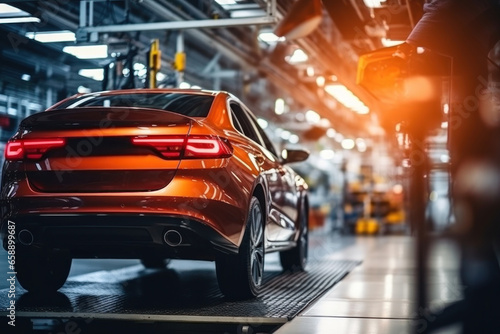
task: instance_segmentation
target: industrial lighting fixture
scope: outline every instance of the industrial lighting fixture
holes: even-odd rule
[[[352,150],[355,146],[355,141],[352,139],[343,139],[341,143],[342,148],[348,150]]]
[[[315,124],[320,122],[321,120],[321,116],[316,112],[312,110],[308,110],[305,115],[306,120],[308,123]]]
[[[75,42],[76,40],[75,33],[68,30],[64,30],[62,31],[57,31],[35,32],[28,32],[24,35],[29,39],[33,39],[42,43],[65,42]]]
[[[271,32],[261,32],[258,37],[258,39],[264,42],[269,43],[276,43],[276,42],[284,40],[284,38],[282,37],[280,37]]]
[[[344,85],[338,84],[333,84],[325,86],[325,91],[335,98],[338,101],[346,107],[354,111],[359,114],[369,114],[369,108],[356,96],[348,89]]]
[[[330,138],[335,138],[335,137],[337,133],[333,128],[331,128],[327,130],[326,135]]]
[[[285,111],[285,101],[283,99],[279,98],[275,100],[275,113],[278,115],[282,115]]]
[[[316,82],[319,87],[323,87],[325,84],[326,80],[323,76],[319,76],[316,78]]]
[[[290,131],[285,130],[281,132],[280,137],[284,140],[289,140],[291,136],[292,135]]]
[[[291,56],[286,57],[285,59],[288,63],[293,65],[302,63],[306,62],[309,58],[308,56],[302,49],[298,48],[296,49],[295,49]]]
[[[393,40],[385,38],[381,38],[381,42],[384,47],[391,47],[399,45],[405,42],[401,40]]]
[[[84,46],[66,46],[63,48],[63,52],[70,54],[80,59],[91,59],[108,58],[108,45],[86,45]]]
[[[236,1],[234,0],[215,0],[218,4],[223,5],[232,5],[236,4]]]
[[[326,160],[330,160],[334,158],[335,156],[335,152],[333,150],[329,149],[321,150],[319,154],[322,159]]]
[[[39,23],[40,21],[40,19],[36,17],[16,17],[14,18],[0,18],[0,24],[5,24],[24,23]]]
[[[79,70],[78,74],[84,77],[92,79],[98,81],[102,81],[104,78],[104,71],[101,67],[101,69],[97,68],[98,69],[83,69]]]
[[[258,118],[257,121],[261,128],[265,129],[267,128],[269,124],[268,125],[268,121],[264,120],[266,119]]]
[[[299,141],[299,136],[295,134],[291,134],[289,139],[288,141],[292,144],[297,144]]]
[[[2,3],[0,3],[0,15],[4,16],[8,15],[10,16],[23,15],[28,14],[20,9],[10,5]]]
[[[383,7],[386,3],[386,0],[364,0],[365,5],[370,8],[379,8]]]
[[[26,23],[30,22],[39,23],[40,19],[36,17],[31,16],[29,13],[22,10],[18,8],[4,3],[0,3],[0,24],[19,23]]]
[[[290,10],[276,27],[274,32],[277,36],[284,37],[289,40],[300,38],[309,34],[319,26],[322,18],[322,7],[321,0],[297,0],[292,6]]]
[[[357,138],[355,142],[356,145],[359,152],[363,153],[366,152],[367,148],[367,145],[364,139],[360,138]]]

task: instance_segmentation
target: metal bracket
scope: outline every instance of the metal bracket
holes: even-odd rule
[[[80,3],[80,21],[79,28],[76,33],[77,42],[97,42],[99,33],[125,32],[136,31],[169,30],[202,29],[203,28],[217,28],[241,26],[262,25],[272,25],[277,22],[276,11],[276,0],[267,0],[266,15],[257,17],[241,18],[219,19],[193,20],[131,24],[119,25],[93,26],[93,2],[102,0],[82,0]]]

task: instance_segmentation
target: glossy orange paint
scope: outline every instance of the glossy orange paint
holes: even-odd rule
[[[207,117],[185,116],[151,108],[94,106],[59,109],[61,105],[66,105],[76,98],[82,100],[86,95],[69,98],[22,123],[15,140],[39,138],[65,138],[66,147],[52,149],[39,159],[8,161],[5,166],[1,192],[2,210],[2,223],[8,220],[19,221],[27,226],[47,217],[66,217],[64,224],[80,226],[82,220],[72,223],[72,217],[85,217],[92,228],[96,228],[92,217],[99,217],[99,225],[108,226],[105,217],[137,217],[137,226],[149,225],[149,221],[145,217],[176,219],[181,225],[192,220],[210,228],[237,249],[241,242],[252,195],[258,194],[267,219],[267,248],[278,247],[273,241],[281,242],[281,247],[290,247],[283,242],[294,242],[297,236],[296,225],[300,205],[305,200],[307,184],[290,169],[282,166],[279,158],[258,143],[250,139],[235,128],[231,114],[230,101],[241,103],[229,93],[186,90],[142,89],[87,94],[89,98],[141,94],[176,94],[196,97],[205,96],[213,99]],[[133,144],[132,137],[174,136],[181,137],[202,135],[218,137],[228,142],[232,150],[231,157],[204,159],[167,159],[150,147]],[[35,240],[44,240],[42,236],[35,236]],[[94,114],[102,119],[90,119]],[[114,219],[110,226],[118,226]],[[221,242],[209,239],[213,244]],[[287,182],[287,187],[279,188]],[[285,227],[283,221],[290,222]]]

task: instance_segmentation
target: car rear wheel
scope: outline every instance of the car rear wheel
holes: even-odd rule
[[[300,227],[299,237],[297,241],[297,245],[292,249],[280,252],[280,261],[282,266],[284,270],[299,271],[304,271],[307,263],[308,253],[308,213],[304,204],[302,204],[299,216]]]
[[[264,217],[260,203],[256,197],[252,197],[250,204],[250,209],[243,239],[239,251],[239,255],[222,255],[217,258],[216,265],[217,277],[220,289],[227,298],[232,299],[245,299],[257,296],[262,286],[264,266]]]
[[[170,261],[170,259],[157,258],[153,257],[147,257],[149,258],[145,258],[141,259],[141,262],[144,267],[148,269],[161,269],[166,268]]]
[[[43,292],[48,293],[55,292],[64,285],[69,274],[71,266],[72,260],[69,254],[64,252],[46,251],[40,251],[36,252],[30,252],[22,253],[17,256],[15,265],[16,275],[18,281],[22,287],[30,292],[37,293]]]

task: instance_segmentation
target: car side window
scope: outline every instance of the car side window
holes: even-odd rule
[[[243,134],[258,144],[264,146],[259,135],[243,110],[237,103],[230,103],[230,107],[232,111],[232,114],[235,118],[236,122],[240,125]],[[235,124],[235,126],[238,131],[238,125]]]
[[[261,138],[264,143],[267,150],[271,152],[274,156],[278,157],[274,146],[265,132],[260,126],[256,120],[253,116],[249,115],[249,117],[248,117],[258,131]]]
[[[240,123],[237,118],[233,110],[231,108],[231,116],[232,122],[237,131],[241,133],[241,134],[245,134]]]

